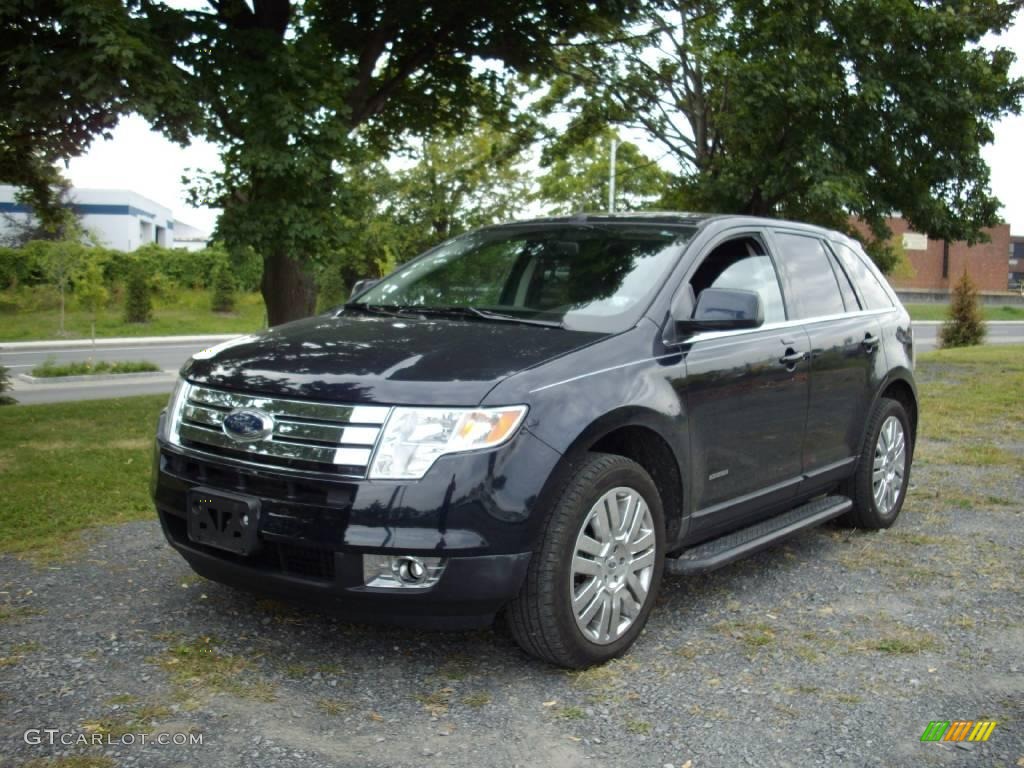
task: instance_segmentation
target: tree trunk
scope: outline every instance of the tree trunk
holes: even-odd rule
[[[287,322],[310,316],[315,313],[317,292],[313,275],[310,269],[281,251],[276,251],[264,256],[264,266],[261,284],[261,291],[266,306],[268,326],[272,327]]]

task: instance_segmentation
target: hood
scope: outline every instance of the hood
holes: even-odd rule
[[[236,338],[198,354],[183,366],[182,373],[192,382],[271,396],[289,396],[350,403],[445,405],[476,405],[502,379],[604,338],[604,334],[499,322],[437,318],[421,319],[415,318],[342,314],[318,316],[282,325],[258,334]]]

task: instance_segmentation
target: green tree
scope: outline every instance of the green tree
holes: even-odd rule
[[[155,23],[166,14],[160,3],[103,0],[5,0],[0,6],[0,154],[0,181],[23,187],[24,198],[47,229],[58,230],[68,212],[60,201],[61,177],[54,164],[84,152],[95,137],[109,135],[121,115],[136,110],[151,119],[155,125],[177,141],[186,141],[185,126],[200,114],[185,88],[186,82],[173,65],[169,51],[175,44],[166,25]]]
[[[86,247],[77,241],[63,240],[61,241],[32,241],[24,247],[27,256],[38,261],[48,281],[58,290],[60,299],[59,328],[59,335],[65,335],[65,314],[66,294],[71,284],[73,275],[79,270],[86,257]]]
[[[211,304],[213,312],[233,312],[235,308],[235,293],[236,285],[229,264],[221,261],[214,269],[212,281],[212,297]]]
[[[483,121],[458,132],[433,133],[422,138],[410,153],[416,164],[379,183],[390,191],[382,201],[380,216],[394,223],[403,236],[403,242],[397,245],[404,261],[430,247],[470,229],[511,219],[529,199],[529,178],[522,165],[525,159],[527,129],[525,135],[514,130],[499,130]]]
[[[97,258],[91,258],[85,268],[75,280],[75,295],[78,302],[90,315],[91,337],[95,342],[96,334],[96,321],[99,313],[109,298],[109,293],[105,287],[102,267]]]
[[[556,45],[616,22],[637,4],[634,0],[596,0],[587,4],[560,0],[517,0],[500,4],[426,1],[344,2],[265,0],[251,7],[243,0],[220,0],[211,12],[162,9],[160,16],[178,45],[175,56],[205,116],[196,130],[222,147],[223,172],[196,179],[195,199],[224,209],[217,230],[230,250],[249,246],[264,259],[262,291],[271,325],[313,313],[315,306],[315,267],[345,246],[350,235],[337,226],[339,215],[348,216],[360,205],[348,183],[348,170],[394,149],[401,136],[462,125],[471,114],[500,115],[511,109],[508,85],[518,72],[545,73],[552,67]],[[481,60],[498,64],[480,67]]]
[[[940,330],[940,345],[945,348],[977,345],[982,343],[986,334],[986,329],[978,302],[978,292],[966,269],[954,288],[949,315]]]
[[[570,49],[562,62],[569,75],[558,83],[548,98],[567,102],[578,114],[568,133],[581,140],[608,121],[643,129],[671,153],[680,171],[669,202],[677,207],[797,218],[849,231],[851,215],[867,222],[875,237],[874,255],[888,268],[886,217],[898,210],[919,230],[939,239],[977,241],[996,219],[999,204],[989,191],[989,172],[979,150],[993,139],[991,123],[1006,114],[1020,112],[1024,81],[1008,74],[1015,55],[1004,47],[984,48],[981,39],[1008,28],[1020,3],[997,0],[855,0],[839,3],[747,0],[661,0],[645,4],[644,19],[625,36],[617,29]]]
[[[152,318],[152,306],[151,293],[146,270],[141,262],[136,262],[130,267],[126,281],[124,319],[128,323],[146,323]]]
[[[539,200],[554,214],[568,214],[584,211],[607,211],[610,168],[610,143],[613,138],[618,141],[618,134],[610,128],[579,141],[557,142],[544,154],[543,163],[548,169],[539,179]],[[644,155],[635,144],[619,141],[616,150],[616,210],[639,210],[664,195],[671,180],[671,175],[659,167],[656,161]]]

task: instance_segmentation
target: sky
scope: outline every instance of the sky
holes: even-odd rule
[[[109,139],[95,142],[85,155],[71,160],[67,173],[75,187],[121,189],[134,191],[172,209],[175,218],[209,233],[213,231],[218,211],[210,208],[192,208],[187,201],[186,185],[181,178],[189,169],[214,170],[220,166],[216,146],[199,139],[186,148],[175,145],[150,129],[142,117],[130,116],[122,120]],[[995,141],[982,149],[991,170],[991,188],[1003,205],[1001,216],[1010,223],[1013,234],[1024,235],[1024,116],[1010,116],[994,125]],[[1016,53],[1015,76],[1024,76],[1024,13],[1020,13],[1014,26],[996,40]]]

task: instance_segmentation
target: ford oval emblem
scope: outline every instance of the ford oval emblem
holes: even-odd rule
[[[273,433],[274,421],[272,416],[260,410],[239,408],[232,411],[223,419],[222,428],[227,436],[238,442],[251,442],[265,439]]]

